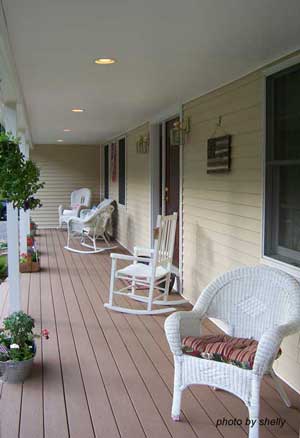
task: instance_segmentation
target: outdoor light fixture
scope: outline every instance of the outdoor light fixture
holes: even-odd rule
[[[72,112],[76,113],[80,113],[84,112],[84,109],[80,108],[74,108],[73,107]]]
[[[179,146],[184,144],[185,143],[185,139],[187,134],[190,133],[190,118],[188,117],[182,121],[178,121],[174,123],[172,128],[170,131],[170,141],[172,146]]]
[[[98,58],[94,60],[94,63],[98,65],[110,65],[116,63],[116,60],[111,58]]]
[[[136,144],[136,149],[137,153],[148,153],[149,149],[149,144],[150,142],[149,135],[142,135],[140,136],[139,136],[137,141]]]

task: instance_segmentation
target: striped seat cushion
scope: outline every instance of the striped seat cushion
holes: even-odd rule
[[[232,337],[225,335],[207,335],[199,337],[194,337],[190,336],[186,337],[182,340],[183,353],[206,359],[214,360],[228,363],[247,369],[252,369],[258,344],[256,340],[252,339]],[[281,349],[277,356],[278,358],[281,353]]]

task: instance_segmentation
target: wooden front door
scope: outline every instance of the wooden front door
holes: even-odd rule
[[[178,117],[166,122],[165,126],[166,132],[165,131],[166,139],[165,172],[165,211],[167,215],[177,212],[178,216],[174,251],[173,264],[174,266],[179,267],[179,217],[180,195],[180,146],[171,146],[170,136],[170,132],[175,122],[179,121]]]

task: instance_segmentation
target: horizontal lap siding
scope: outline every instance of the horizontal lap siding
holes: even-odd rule
[[[66,207],[70,206],[70,195],[73,190],[84,187],[92,189],[93,203],[99,203],[100,175],[100,147],[92,145],[87,146],[83,145],[36,145],[31,153],[31,157],[37,164],[40,169],[41,175],[41,180],[45,182],[45,187],[37,193],[42,202],[42,207],[32,212],[32,217],[40,227],[57,227],[58,223],[58,207],[60,204]]]
[[[183,179],[183,215],[184,219],[183,260],[184,294],[194,303],[208,283],[227,270],[240,266],[256,264],[260,262],[261,249],[262,187],[261,155],[263,148],[263,91],[264,77],[262,71],[258,71],[184,105],[184,116],[191,118],[191,131],[184,146]],[[206,174],[207,153],[207,139],[213,136],[219,116],[222,116],[222,128],[217,131],[215,136],[227,134],[232,134],[232,166],[229,174]],[[276,371],[291,384],[300,391],[300,337],[298,333],[285,339],[283,343],[283,355],[275,364]]]
[[[117,237],[120,243],[131,251],[135,245],[149,247],[150,241],[150,184],[149,161],[149,154],[136,153],[136,143],[139,137],[148,135],[150,126],[146,123],[130,131],[126,135],[126,206],[118,205],[118,218]],[[112,182],[110,174],[110,181],[109,196],[118,202],[118,176],[115,182]],[[107,143],[117,142],[118,138]]]
[[[183,177],[184,175],[183,193],[184,227],[184,294],[194,302],[205,285],[222,273],[237,266],[258,263],[260,255],[261,235],[261,152],[262,130],[262,77],[256,73],[184,105],[184,117],[191,117],[191,130],[184,147]],[[216,131],[216,135],[232,134],[232,166],[229,174],[207,174],[207,141],[214,133],[219,116],[222,116],[222,128]]]

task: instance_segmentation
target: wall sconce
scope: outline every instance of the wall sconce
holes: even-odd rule
[[[190,132],[190,118],[188,117],[184,119],[185,120],[174,122],[173,127],[170,131],[170,142],[172,146],[179,146],[184,144],[185,142],[186,135]]]
[[[137,141],[136,144],[136,152],[139,153],[148,153],[149,151],[149,143],[150,141],[148,133],[147,135],[142,136],[144,135],[139,136]]]

